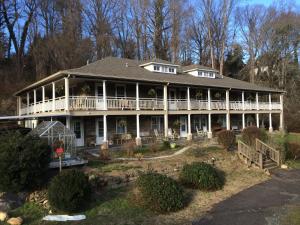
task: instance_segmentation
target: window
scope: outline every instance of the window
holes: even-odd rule
[[[81,122],[79,121],[74,121],[73,126],[73,130],[75,134],[76,138],[76,139],[80,139],[81,137]]]
[[[213,77],[213,73],[211,71],[209,74],[209,77]]]
[[[154,65],[154,71],[160,71],[160,66]]]
[[[116,85],[115,94],[116,97],[126,97],[126,89],[125,85]]]
[[[122,117],[118,118],[116,118],[116,133],[119,134],[123,134],[127,133],[127,122],[126,118]]]
[[[161,116],[152,116],[151,119],[151,130],[154,131],[155,129],[160,132],[161,130],[162,132],[163,126],[163,117]]]
[[[203,75],[202,71],[198,71],[198,76],[203,76]]]
[[[169,71],[170,73],[174,73],[175,72],[174,68],[171,68],[170,66]]]
[[[96,88],[96,96],[101,97],[103,96],[103,85],[97,85]]]
[[[104,135],[103,123],[103,119],[101,118],[102,119],[98,119],[97,124],[98,122],[97,126],[98,124],[97,131],[97,136],[99,137],[103,137]]]

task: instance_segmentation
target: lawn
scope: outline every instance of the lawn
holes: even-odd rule
[[[129,174],[133,174],[130,182],[123,182],[118,186],[112,186],[108,185],[96,194],[88,209],[82,213],[87,216],[87,220],[81,222],[59,223],[41,221],[42,216],[47,213],[38,206],[29,202],[11,213],[16,216],[20,215],[24,217],[25,223],[33,225],[38,224],[46,225],[63,224],[88,224],[111,225],[115,224],[126,225],[165,225],[169,224],[180,225],[190,224],[195,219],[206,213],[215,204],[251,186],[269,179],[265,173],[258,169],[252,168],[250,169],[238,159],[236,153],[224,151],[220,146],[214,145],[208,146],[194,145],[191,149],[184,153],[171,158],[147,161],[108,162],[104,162],[97,159],[91,160],[87,166],[82,169],[88,173],[97,173],[101,176],[111,178],[122,178]],[[134,181],[139,172],[151,169],[177,179],[179,171],[185,163],[190,163],[194,161],[209,161],[215,157],[215,166],[225,172],[226,178],[226,183],[223,189],[215,192],[206,192],[195,190],[185,189],[187,196],[193,196],[188,199],[189,203],[185,208],[177,212],[166,214],[159,214],[151,212],[144,208],[134,201],[135,189]]]

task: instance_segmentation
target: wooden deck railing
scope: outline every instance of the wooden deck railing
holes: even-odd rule
[[[259,152],[258,152],[254,149],[247,145],[243,142],[239,140],[238,143],[238,153],[242,155],[252,162],[260,168],[262,169],[263,167],[263,153]]]
[[[108,110],[133,110],[137,109],[137,101],[135,97],[118,97],[108,96],[105,104],[104,100],[102,97],[94,96],[69,96],[69,110],[105,110],[105,105],[106,105]],[[20,111],[22,115],[46,112],[59,111],[65,110],[66,106],[66,100],[64,96],[55,98],[55,102],[51,99],[47,99],[43,101],[39,101],[34,104],[32,103],[27,106],[26,104],[22,104],[21,111]],[[164,110],[164,100],[157,98],[139,98],[139,110]],[[189,103],[188,103],[187,99],[168,99],[168,108],[170,111],[179,110],[188,110]],[[207,100],[197,100],[191,99],[190,104],[191,110],[209,110],[209,105]],[[226,102],[223,100],[212,100],[210,106],[211,110],[226,110]],[[230,110],[236,111],[239,110],[243,110],[243,105],[241,101],[230,101],[229,104]],[[252,102],[244,102],[244,110],[257,110],[257,105]],[[258,108],[261,110],[270,110],[270,104],[266,102],[260,102]],[[281,106],[279,103],[275,102],[271,106],[271,110],[280,110]]]
[[[256,139],[256,150],[264,155],[265,155],[273,161],[277,163],[277,165],[280,165],[280,153],[279,151],[275,149],[258,139]]]

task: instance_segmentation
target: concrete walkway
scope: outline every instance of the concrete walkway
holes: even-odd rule
[[[153,157],[143,157],[143,160],[153,160],[169,158],[182,154],[186,151],[192,147],[193,146],[187,146],[177,151],[172,154],[168,155]],[[132,158],[123,157],[119,158],[115,158],[115,160],[128,161],[136,161],[140,159],[136,158]],[[89,153],[90,154],[94,156],[95,157],[99,157],[99,153],[96,153],[92,151],[88,151]]]
[[[216,205],[205,217],[196,220],[191,224],[196,225],[280,225],[280,219],[285,213],[289,206],[300,206],[300,170],[275,170],[272,175],[272,179],[260,184],[254,186],[241,192],[230,198]]]

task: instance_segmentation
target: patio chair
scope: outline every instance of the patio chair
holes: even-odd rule
[[[171,128],[169,128],[168,131],[168,138],[172,139],[176,139],[175,138],[174,134]]]
[[[156,139],[158,140],[162,140],[162,135],[160,135],[157,129],[154,129],[154,134]]]
[[[199,137],[205,137],[205,134],[203,130],[199,130],[197,126],[196,125],[196,130],[198,138]]]

